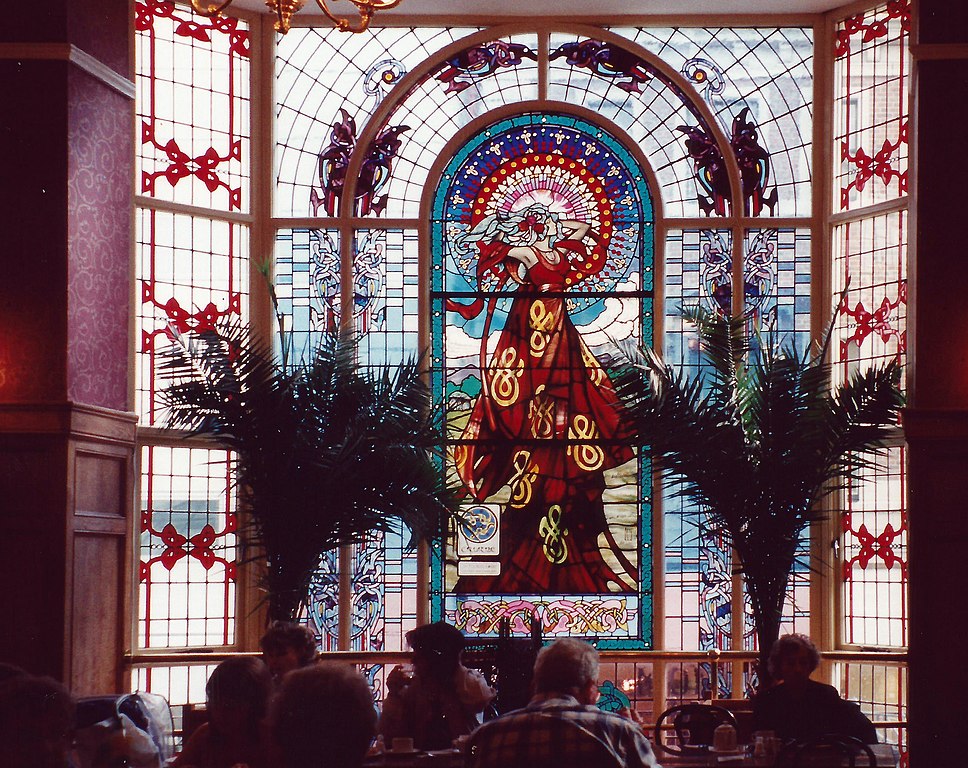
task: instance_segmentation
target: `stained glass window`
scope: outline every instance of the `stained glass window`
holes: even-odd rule
[[[908,45],[912,13],[910,0],[898,0],[847,18],[837,25],[835,40],[834,152],[836,180],[833,191],[835,210],[851,210],[889,200],[895,200],[906,194],[908,187],[908,106],[911,66]]]
[[[142,494],[141,513],[139,646],[153,648],[228,645],[234,642],[235,629],[236,549],[237,518],[235,512],[229,453],[207,449],[149,446],[142,449]]]
[[[651,336],[652,206],[644,175],[627,148],[601,128],[575,117],[531,112],[480,128],[454,155],[435,194],[431,225],[434,334],[434,395],[445,402],[449,437],[448,470],[461,479],[466,496],[465,513],[435,570],[435,584],[444,586],[446,617],[472,633],[494,634],[499,618],[536,612],[546,635],[569,634],[650,643],[650,489],[646,464],[623,439],[617,400],[608,377],[608,344],[620,336],[649,343]]]
[[[357,138],[384,97],[406,74],[437,51],[471,30],[455,28],[419,28],[374,30],[358,35],[347,35],[334,29],[295,28],[277,41],[275,79],[276,111],[276,180],[275,211],[278,216],[331,216],[337,212],[336,188]]]
[[[135,2],[135,29],[138,136],[136,237],[137,249],[137,410],[142,427],[165,427],[158,394],[168,383],[160,372],[161,357],[175,338],[189,339],[227,317],[243,321],[248,318],[250,127],[250,61],[248,24],[233,18],[207,19],[193,14],[186,7],[159,0]],[[137,645],[144,649],[234,645],[236,640],[237,522],[229,454],[215,447],[176,447],[141,433],[141,453]]]
[[[141,424],[161,426],[159,394],[167,384],[159,370],[165,350],[179,334],[184,337],[210,328],[222,318],[241,318],[247,316],[248,290],[248,228],[235,223],[141,207],[136,221],[140,307],[138,318],[138,342],[139,362],[137,380]]]
[[[137,112],[141,140],[137,157],[140,193],[153,198],[226,211],[244,211],[248,209],[249,103],[249,33],[245,23],[227,16],[210,20],[193,14],[186,8],[165,0],[146,0],[135,3],[137,78]]]
[[[847,18],[837,25],[835,41],[835,210],[842,210],[833,231],[833,287],[837,316],[834,356],[837,377],[842,380],[858,370],[894,359],[904,363],[907,344],[907,261],[908,227],[906,205],[908,154],[907,127],[908,117],[910,2],[893,2]],[[866,645],[897,646],[907,643],[907,579],[904,447],[900,435],[889,452],[860,474],[866,482],[852,482],[841,499],[844,641]]]
[[[743,168],[744,192],[760,189],[746,205],[752,215],[806,216],[811,214],[811,163],[813,116],[813,32],[810,28],[790,27],[778,28],[760,27],[752,28],[646,28],[613,30],[658,56],[683,77],[714,113],[721,128],[732,141]]]

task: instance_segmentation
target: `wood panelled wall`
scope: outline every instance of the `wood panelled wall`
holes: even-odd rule
[[[135,417],[131,410],[134,87],[131,77],[132,10],[127,0],[52,0],[43,4],[17,3],[5,8],[0,33],[0,222],[2,229],[0,295],[0,660],[61,679],[78,695],[117,692],[125,686],[123,658],[130,641],[131,538],[133,510]]]

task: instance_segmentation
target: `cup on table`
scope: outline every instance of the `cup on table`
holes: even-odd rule
[[[414,742],[412,737],[394,737],[391,742],[391,752],[414,752]]]

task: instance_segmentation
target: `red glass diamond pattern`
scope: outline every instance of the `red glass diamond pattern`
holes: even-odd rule
[[[893,143],[886,139],[880,149],[873,155],[868,155],[862,146],[852,153],[846,140],[841,145],[841,160],[849,163],[858,169],[855,176],[846,187],[841,189],[841,207],[847,207],[851,189],[862,191],[868,182],[875,177],[881,179],[886,186],[895,178],[898,182],[898,193],[903,194],[907,192],[908,171],[899,171],[891,165],[898,148],[908,143],[908,121],[901,122],[897,139]]]
[[[865,22],[865,13],[860,13],[843,21],[844,27],[837,31],[835,38],[835,57],[840,58],[850,53],[851,49],[851,38],[859,35],[862,42],[869,42],[888,35],[888,22],[892,19],[899,19],[902,30],[906,33],[910,32],[911,22],[911,0],[890,0],[886,5],[887,15],[879,18],[875,17]]]

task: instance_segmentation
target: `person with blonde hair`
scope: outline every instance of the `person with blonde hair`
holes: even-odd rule
[[[534,668],[534,695],[527,707],[510,713],[482,725],[470,738],[467,748],[467,768],[646,768],[658,768],[650,743],[638,725],[629,717],[599,709],[594,705],[598,698],[599,659],[597,650],[587,642],[565,637],[540,650]]]

